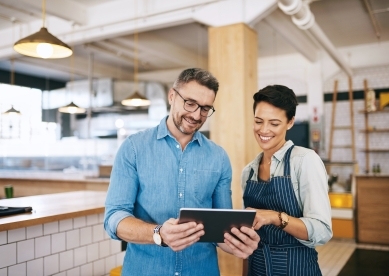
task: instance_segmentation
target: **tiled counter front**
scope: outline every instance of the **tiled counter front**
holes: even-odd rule
[[[42,224],[0,232],[0,276],[44,276],[48,275],[65,276],[76,276],[109,275],[110,270],[117,266],[122,265],[125,252],[121,252],[121,242],[110,239],[105,232],[103,226],[103,213],[101,213]]]

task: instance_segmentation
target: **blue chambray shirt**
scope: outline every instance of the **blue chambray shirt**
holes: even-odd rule
[[[177,218],[181,207],[202,208],[232,208],[231,189],[232,169],[227,153],[220,147],[197,131],[188,145],[183,151],[180,145],[167,129],[166,116],[158,126],[129,136],[122,144],[115,158],[106,200],[106,205],[104,227],[111,238],[117,239],[116,230],[120,221],[126,217],[133,216],[150,223],[161,224],[170,218]],[[220,275],[215,244],[209,243],[197,243],[179,252],[175,252],[168,247],[162,247],[152,244],[140,244],[128,243],[121,275],[170,275],[175,276]]]

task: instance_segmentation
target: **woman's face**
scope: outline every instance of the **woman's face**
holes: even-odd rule
[[[254,134],[258,144],[264,152],[268,151],[272,154],[281,148],[285,142],[286,131],[292,127],[294,122],[294,117],[288,122],[285,110],[278,108],[266,102],[261,101],[257,105],[255,109],[254,118]]]

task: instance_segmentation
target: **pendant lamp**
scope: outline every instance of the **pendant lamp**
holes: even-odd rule
[[[86,112],[86,110],[85,109],[78,106],[72,102],[71,103],[65,106],[59,108],[58,111],[64,113],[77,114],[81,114]]]
[[[150,100],[149,100],[145,97],[141,95],[136,91],[132,95],[121,101],[122,105],[129,106],[133,106],[137,107],[144,106],[149,106],[150,104]]]
[[[148,106],[150,105],[150,100],[143,96],[137,91],[138,83],[138,33],[139,32],[135,31],[134,36],[134,76],[135,92],[131,95],[125,99],[121,101],[122,105],[135,107]],[[136,12],[137,8],[135,5],[135,10]],[[134,1],[136,5],[136,3],[138,1]]]
[[[49,32],[45,26],[45,0],[42,0],[42,13],[43,25],[41,29],[37,32],[31,35],[21,39],[14,44],[14,50],[20,54],[32,57],[47,59],[52,59],[65,58],[71,56],[73,52],[71,48],[66,44],[57,38]]]
[[[3,113],[3,114],[12,115],[21,115],[20,111],[19,111],[13,108],[15,107],[11,106],[11,108]]]
[[[15,59],[11,58],[11,64],[10,81],[10,85],[14,86],[14,60]],[[21,115],[20,111],[16,110],[13,106],[12,104],[11,107],[11,108],[3,113],[3,114],[10,115]]]

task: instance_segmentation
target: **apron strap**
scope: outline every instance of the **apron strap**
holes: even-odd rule
[[[294,147],[294,145],[292,145],[287,151],[285,154],[284,159],[285,160],[284,165],[284,175],[285,177],[290,176],[290,158],[291,152]]]
[[[251,168],[248,179],[247,180],[247,181],[251,180],[252,177],[254,173],[254,170]]]

